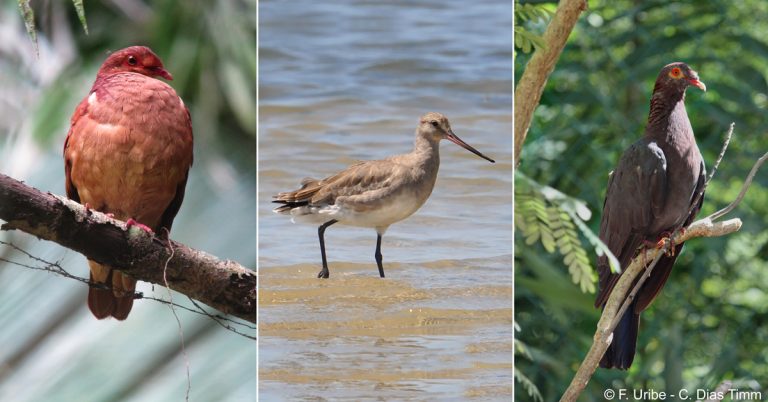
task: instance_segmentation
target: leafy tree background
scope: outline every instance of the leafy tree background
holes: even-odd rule
[[[171,237],[188,245],[253,268],[256,264],[256,213],[254,209],[256,173],[256,1],[116,0],[84,3],[89,32],[86,36],[72,2],[32,2],[40,51],[37,58],[15,1],[0,4],[0,171],[49,192],[64,194],[62,148],[73,110],[88,91],[108,51],[138,44],[149,45],[162,59],[174,78],[169,84],[175,88],[191,111],[195,138],[194,158],[183,206],[176,219]],[[94,319],[87,309],[85,285],[53,274],[13,266],[13,262],[40,266],[6,245],[0,244],[0,379],[0,400],[27,401],[183,401],[187,387],[186,362],[181,350],[178,325],[168,306],[154,301],[137,300],[130,317],[124,322]],[[208,318],[179,309],[192,384],[190,401],[251,401],[256,395],[256,343],[226,330]],[[56,262],[75,275],[87,278],[88,266],[81,255],[21,233],[0,231],[0,241],[10,242],[41,258]],[[168,299],[166,288],[144,284],[137,289],[146,295]],[[193,307],[187,298],[175,292],[172,301]],[[255,330],[241,327],[241,331],[255,336]]]
[[[699,72],[709,91],[688,90],[686,105],[703,157],[711,168],[730,122],[736,122],[735,134],[721,167],[707,190],[701,216],[705,216],[734,199],[754,161],[768,150],[768,34],[768,3],[759,0],[729,1],[591,0],[547,84],[523,149],[520,168],[516,175],[516,217],[518,221],[515,239],[517,350],[516,367],[525,379],[515,388],[518,400],[531,400],[539,391],[544,400],[556,400],[567,386],[592,341],[600,311],[593,308],[594,290],[583,282],[594,283],[595,252],[587,237],[580,233],[580,245],[588,252],[590,269],[568,267],[557,242],[564,231],[546,230],[548,219],[528,219],[545,230],[526,243],[525,217],[532,214],[520,201],[540,193],[541,186],[549,186],[569,196],[571,207],[537,196],[546,213],[565,215],[582,201],[592,213],[586,224],[597,234],[608,175],[625,148],[642,136],[654,80],[661,67],[673,61],[685,61]],[[732,380],[736,389],[768,391],[768,197],[768,172],[760,172],[739,208],[731,214],[745,221],[741,231],[726,237],[688,241],[661,295],[642,316],[637,354],[629,372],[598,370],[580,400],[601,402],[605,388],[653,388],[677,393],[682,387],[694,393],[698,389],[714,390],[722,380]],[[517,24],[527,32],[528,47],[537,46],[528,36],[542,32],[548,21],[518,15]],[[531,55],[516,44],[515,76],[518,81]],[[553,2],[521,1],[527,5],[554,11]]]

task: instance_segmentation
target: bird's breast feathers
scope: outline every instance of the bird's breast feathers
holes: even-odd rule
[[[291,210],[292,219],[297,222],[318,224],[334,219],[345,225],[364,227],[384,227],[407,218],[419,209],[425,201],[414,193],[405,191],[391,196],[379,199],[372,198],[365,201],[359,199],[355,200],[350,197],[339,197],[333,205],[308,205]]]
[[[65,150],[65,157],[71,165],[71,180],[78,191],[82,202],[89,202],[95,209],[106,208],[120,219],[131,217],[143,222],[136,213],[153,215],[150,221],[157,220],[174,196],[177,184],[186,179],[187,172],[192,162],[192,131],[188,113],[173,89],[161,81],[136,74],[115,74],[123,80],[110,79],[95,89],[81,104],[82,113],[73,120]]]

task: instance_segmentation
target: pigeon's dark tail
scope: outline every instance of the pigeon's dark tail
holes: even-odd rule
[[[628,369],[631,365],[635,355],[639,324],[640,314],[635,312],[635,302],[633,302],[625,312],[624,315],[614,330],[612,342],[600,362],[600,367],[605,368],[614,368],[624,370]]]

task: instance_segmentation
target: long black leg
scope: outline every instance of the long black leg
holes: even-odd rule
[[[385,277],[383,268],[382,259],[381,249],[382,235],[377,233],[377,242],[375,254],[375,257],[380,275],[381,279]]]
[[[327,222],[323,224],[318,228],[318,232],[321,251],[322,261],[322,270],[318,274],[318,278],[329,278],[329,271],[326,257],[324,241],[324,232],[326,228],[338,221],[334,219]]]

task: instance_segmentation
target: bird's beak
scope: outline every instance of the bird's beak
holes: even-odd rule
[[[173,78],[171,74],[168,71],[161,67],[158,67],[156,71],[156,74],[170,81],[174,79]]]
[[[690,84],[697,87],[703,91],[706,92],[706,85],[697,78],[691,78],[687,80],[691,83]]]
[[[471,146],[466,143],[457,136],[451,131],[449,131],[445,138],[456,144],[481,157],[491,162],[491,163],[495,163],[494,160],[484,155]]]

